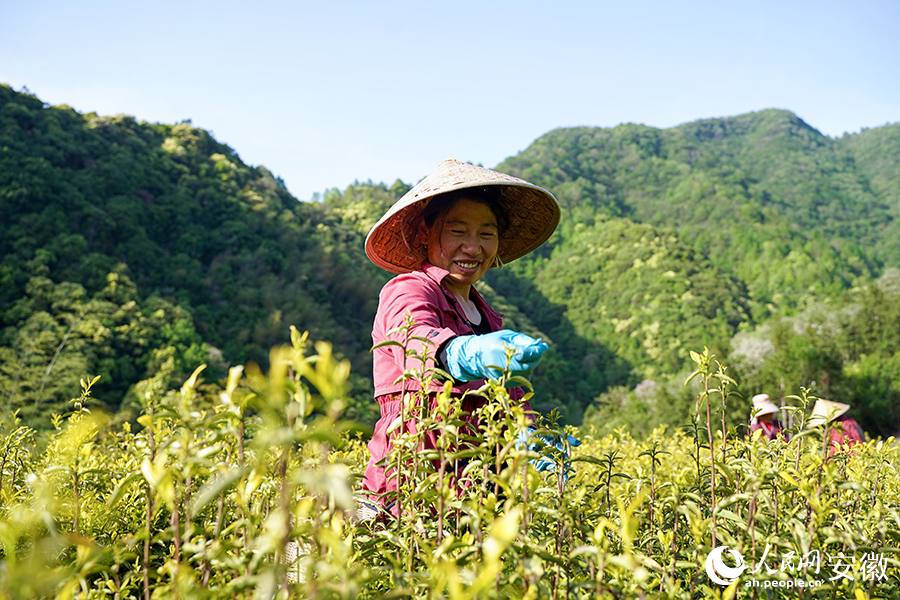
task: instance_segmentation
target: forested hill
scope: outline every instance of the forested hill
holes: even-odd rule
[[[799,392],[800,385],[812,387],[823,396],[850,402],[869,427],[883,433],[900,429],[900,312],[889,307],[897,300],[896,278],[900,264],[900,123],[834,139],[823,135],[787,110],[766,110],[734,117],[699,121],[664,130],[631,124],[610,128],[571,128],[552,131],[497,167],[552,190],[565,207],[559,232],[538,252],[489,277],[499,291],[510,294],[526,282],[533,296],[566,308],[563,314],[577,332],[612,349],[632,367],[630,385],[645,376],[655,394],[622,394],[627,388],[599,397],[589,421],[606,424],[615,422],[622,408],[641,407],[628,422],[657,421],[679,392],[657,385],[686,363],[687,349],[707,345],[733,368],[746,395],[767,391],[775,397]],[[685,270],[657,266],[676,257]],[[531,316],[538,326],[548,327],[538,312]]]
[[[264,362],[272,345],[287,341],[290,324],[311,332],[312,339],[331,340],[342,354],[354,360],[356,374],[369,373],[370,328],[379,289],[389,276],[363,258],[361,236],[320,204],[299,203],[266,168],[245,166],[236,152],[187,122],[174,125],[142,123],[129,116],[82,115],[65,106],[49,107],[34,97],[0,86],[0,283],[0,407],[21,409],[24,415],[63,409],[67,400],[77,395],[79,378],[101,374],[95,394],[115,408],[135,382],[155,377],[160,387],[175,385],[201,363],[211,362],[210,379],[223,375],[225,366],[251,360]]]
[[[769,110],[735,117],[702,121],[664,130],[633,125],[555,130],[498,167],[549,188],[564,205],[564,221],[552,241],[533,255],[490,273],[481,288],[512,327],[550,339],[552,347],[535,376],[535,407],[562,407],[571,422],[614,423],[645,426],[682,419],[690,399],[680,387],[692,351],[707,346],[734,367],[746,393],[778,389],[790,394],[816,380],[823,395],[861,403],[864,415],[879,413],[898,423],[900,325],[892,267],[900,265],[900,125],[891,125],[836,139],[824,136],[787,111]],[[320,202],[299,203],[267,169],[244,164],[235,151],[189,123],[152,125],[127,116],[104,117],[46,105],[37,98],[0,85],[0,349],[0,409],[31,418],[63,410],[84,376],[102,375],[94,394],[112,408],[138,401],[148,392],[176,387],[199,363],[209,363],[205,378],[212,384],[233,364],[266,360],[270,346],[287,340],[291,324],[335,345],[335,351],[353,361],[355,414],[370,421],[376,413],[370,397],[370,329],[379,290],[390,275],[372,266],[363,253],[364,235],[381,214],[414,183],[362,184],[327,191]]]
[[[498,166],[553,190],[567,209],[565,228],[593,220],[600,213],[649,224],[677,228],[681,237],[710,257],[714,264],[743,280],[757,303],[794,307],[810,294],[834,296],[887,266],[900,266],[900,166],[900,124],[833,139],[823,135],[787,110],[767,110],[735,117],[699,121],[664,130],[629,124],[610,129],[592,128],[558,129],[540,138],[525,151]]]

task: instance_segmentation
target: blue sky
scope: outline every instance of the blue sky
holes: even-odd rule
[[[900,1],[815,2],[585,1],[392,1],[206,2],[158,0],[152,3],[31,1],[0,0],[0,83],[28,89],[49,104],[67,104],[82,112],[135,115],[139,120],[171,123],[189,119],[235,149],[246,163],[265,166],[284,179],[290,191],[300,199],[359,180],[416,182],[446,157],[494,166],[554,128],[583,125],[609,127],[628,121],[663,128],[698,119],[734,115],[772,107],[788,109],[831,137],[900,120]]]

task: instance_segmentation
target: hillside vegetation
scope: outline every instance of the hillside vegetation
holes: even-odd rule
[[[700,121],[665,130],[630,124],[609,128],[555,129],[497,167],[554,191],[565,210],[560,230],[543,249],[511,266],[509,273],[488,275],[494,286],[507,293],[525,281],[539,294],[561,307],[576,331],[628,361],[631,371],[625,390],[648,378],[668,397],[649,401],[651,405],[671,404],[671,374],[684,367],[690,343],[710,346],[719,357],[733,356],[744,395],[765,391],[776,397],[816,384],[823,395],[859,406],[866,425],[881,433],[900,430],[897,412],[870,409],[899,399],[894,340],[900,327],[880,293],[893,289],[894,269],[900,265],[897,234],[900,221],[900,123],[834,139],[823,135],[787,110],[768,110],[734,117]],[[604,404],[621,409],[622,388],[611,396],[601,396],[590,410],[608,420]],[[608,240],[631,240],[634,249],[627,253]],[[683,265],[679,268],[655,268],[647,259]],[[650,421],[671,422],[673,413],[663,410]],[[863,330],[867,340],[861,347],[851,343]],[[882,286],[870,283],[887,272]],[[628,404],[642,404],[633,393]],[[735,420],[747,418],[743,407]]]
[[[682,238],[703,252],[715,265],[745,281],[750,295],[758,304],[793,308],[811,297],[833,297],[888,266],[900,266],[895,230],[900,207],[896,160],[875,158],[882,152],[900,149],[900,124],[837,139],[827,138],[788,111],[768,110],[729,118],[700,121],[665,130],[629,124],[610,129],[584,128],[554,130],[534,142],[528,149],[498,166],[555,191],[567,210],[563,235],[578,223],[592,222],[598,214],[625,217],[638,222],[677,228]]]
[[[267,169],[247,167],[233,150],[188,123],[169,125],[143,123],[127,116],[82,115],[65,106],[48,107],[35,98],[0,85],[0,206],[5,216],[0,225],[0,350],[4,357],[0,379],[0,398],[5,408],[58,407],[76,393],[78,379],[87,373],[103,375],[98,397],[115,409],[135,382],[158,375],[168,354],[180,357],[168,371],[169,382],[181,380],[202,362],[211,362],[220,377],[227,363],[266,360],[270,346],[286,339],[289,324],[300,324],[318,339],[331,339],[365,374],[369,355],[371,318],[377,303],[377,292],[388,276],[361,257],[361,236],[320,205],[297,202]],[[364,391],[368,385],[360,378],[357,386]]]
[[[534,378],[534,405],[545,412],[560,406],[570,423],[590,422],[602,428],[614,421],[648,430],[658,423],[684,423],[692,399],[679,383],[690,366],[689,351],[707,348],[730,363],[745,397],[763,390],[777,397],[814,385],[820,395],[849,403],[871,434],[900,431],[900,382],[897,268],[900,264],[900,125],[890,125],[835,139],[824,136],[789,111],[769,110],[733,117],[700,121],[665,130],[630,124],[614,127],[553,130],[497,167],[548,188],[564,208],[561,228],[542,249],[489,275],[481,288],[515,328],[544,336],[552,347]],[[43,413],[64,411],[84,376],[102,375],[93,394],[108,408],[138,410],[140,389],[174,387],[202,363],[212,393],[232,364],[269,361],[269,347],[286,341],[291,324],[335,345],[335,352],[353,363],[349,415],[373,423],[377,409],[371,399],[370,329],[379,290],[390,275],[372,266],[363,253],[363,236],[382,213],[415,182],[365,183],[325,191],[316,203],[299,203],[267,169],[243,164],[237,152],[187,122],[172,125],[85,114],[0,86],[0,303],[0,407],[44,427]],[[747,406],[737,401],[730,422],[744,422]]]

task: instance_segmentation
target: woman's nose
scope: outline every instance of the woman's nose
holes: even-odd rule
[[[480,245],[478,239],[476,235],[465,236],[461,249],[467,253],[476,254],[480,249]]]

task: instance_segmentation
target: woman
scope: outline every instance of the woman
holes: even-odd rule
[[[846,414],[850,408],[848,404],[820,399],[817,399],[807,423],[809,427],[815,427],[826,425],[828,440],[828,457],[846,448],[851,449],[852,447],[865,442],[865,434],[858,422]]]
[[[782,423],[774,416],[781,411],[776,405],[771,402],[768,394],[758,394],[752,398],[753,407],[751,413],[750,427],[751,433],[761,429],[763,432],[762,436],[770,440],[774,440],[778,437],[784,437],[784,433]]]
[[[408,336],[407,350],[428,358],[424,368],[439,366],[453,377],[453,394],[462,397],[462,418],[473,427],[479,427],[474,412],[487,401],[471,393],[482,387],[486,378],[497,379],[503,374],[493,366],[506,366],[506,347],[516,350],[508,368],[511,375],[530,376],[548,345],[524,334],[502,329],[502,315],[493,311],[473,286],[489,269],[525,255],[546,241],[559,223],[560,207],[551,193],[515,177],[449,159],[400,199],[371,230],[366,240],[366,254],[376,265],[399,275],[383,287],[372,333],[375,346],[390,339],[404,344],[404,335]],[[389,496],[398,486],[385,467],[377,465],[390,451],[392,434],[386,431],[401,413],[402,393],[420,390],[419,382],[401,377],[405,370],[423,370],[422,360],[408,356],[400,346],[386,345],[373,349],[374,392],[382,412],[369,445],[370,459],[362,487],[373,501],[396,515],[396,508]],[[521,402],[526,412],[531,410],[520,387],[510,388],[510,399]],[[436,392],[443,389],[443,381],[434,380],[427,394],[433,409]],[[437,434],[428,431],[422,443],[427,448],[435,448]],[[410,316],[415,325],[405,334],[400,331]],[[409,422],[408,428],[415,431],[415,422]]]

